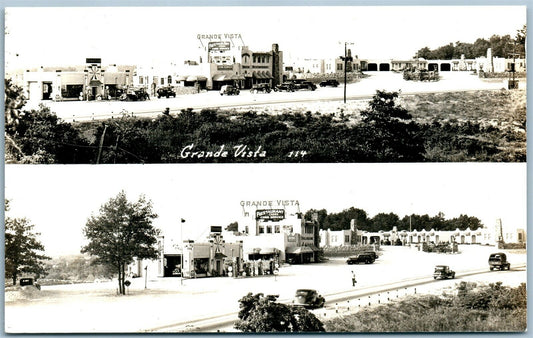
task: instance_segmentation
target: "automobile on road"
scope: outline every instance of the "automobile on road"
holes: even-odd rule
[[[259,93],[257,92],[266,93],[270,93],[272,90],[271,85],[267,83],[264,83],[260,84],[254,84],[250,90],[251,93]]]
[[[359,254],[348,258],[346,262],[350,265],[355,264],[362,263],[369,264],[374,263],[375,260],[373,256],[369,254]]]
[[[298,289],[295,294],[293,304],[297,306],[302,306],[306,308],[320,308],[324,306],[325,302],[325,298],[319,294],[316,290],[312,289]]]
[[[333,79],[331,79],[327,80],[321,81],[319,85],[322,87],[330,86],[334,87],[338,87],[339,86],[339,82],[337,80]]]
[[[291,82],[284,82],[274,87],[274,91],[280,91],[293,92],[295,91],[295,87],[293,83]]]
[[[126,91],[122,93],[119,99],[122,101],[143,101],[148,100],[150,99],[149,95],[144,88],[131,88]]]
[[[292,82],[295,90],[309,90],[313,91],[317,89],[317,86],[313,83],[309,81],[302,79],[294,79],[289,81]]]
[[[510,270],[510,262],[507,261],[507,257],[505,253],[501,252],[497,252],[499,253],[492,253],[489,257],[488,264],[489,262],[489,267],[491,271],[495,269],[503,270],[508,269],[506,270]]]
[[[157,97],[159,98],[164,97],[169,98],[170,96],[175,97],[176,97],[176,93],[173,89],[173,88],[169,86],[167,87],[162,87],[157,90]]]
[[[240,91],[239,89],[232,85],[223,85],[220,90],[220,95],[239,95]]]
[[[443,265],[437,265],[434,270],[433,277],[435,279],[450,279],[448,278],[454,279],[455,277],[455,271],[451,270],[449,266]]]

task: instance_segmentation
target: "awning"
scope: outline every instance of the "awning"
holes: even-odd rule
[[[227,257],[225,254],[218,252],[216,254],[215,252],[214,258],[217,259],[221,259]]]
[[[244,76],[236,75],[231,75],[231,80],[243,80],[245,79]]]
[[[98,80],[91,80],[89,84],[89,86],[95,87],[98,86],[102,85],[102,82]]]
[[[203,76],[188,76],[186,80],[188,82],[203,81],[207,80],[207,78]]]
[[[180,82],[178,81],[184,81],[189,77],[186,75],[181,75],[177,77],[176,80],[176,81]]]
[[[298,254],[309,253],[313,253],[313,251],[310,247],[304,246],[300,246],[302,247],[289,247],[286,249],[286,253],[291,254]]]
[[[213,77],[213,81],[224,81],[226,78],[226,74],[215,74]]]
[[[260,250],[260,254],[266,255],[267,254],[273,254],[277,251],[276,250],[275,248],[263,248]]]
[[[271,79],[273,78],[269,71],[256,71],[252,73],[252,77],[258,79]]]

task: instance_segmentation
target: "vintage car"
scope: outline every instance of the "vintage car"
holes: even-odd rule
[[[293,304],[298,306],[302,306],[306,308],[320,308],[324,306],[325,300],[316,290],[312,289],[298,289],[295,294]]]
[[[377,253],[374,251],[370,250],[368,251],[364,251],[363,254],[367,254],[373,257],[375,261],[378,257],[379,257]]]
[[[140,101],[149,100],[149,95],[144,88],[130,88],[121,94],[121,95],[119,99],[122,101]]]
[[[449,278],[454,279],[455,277],[455,272],[448,267],[450,266],[442,265],[437,265],[434,270],[433,277],[435,279],[447,279]]]
[[[492,253],[489,257],[488,261],[490,270],[498,269],[501,270],[506,270],[504,269],[510,270],[510,264],[507,260],[506,254],[502,252],[498,252],[500,253]]]
[[[223,85],[220,90],[220,95],[239,95],[240,91],[239,89],[232,85]]]
[[[374,263],[375,259],[373,256],[374,255],[366,254],[357,254],[359,255],[352,256],[347,259],[346,263],[350,265],[355,264],[362,263],[369,264]]]
[[[312,91],[316,90],[317,86],[313,83],[309,81],[302,79],[293,79],[293,80],[288,81],[293,83],[295,91],[296,90],[312,90]]]
[[[264,93],[270,93],[272,90],[270,84],[266,83],[262,83],[260,84],[256,84],[251,87],[250,92],[255,93],[261,92]]]
[[[172,97],[176,97],[176,93],[173,89],[172,87],[168,86],[166,87],[162,87],[158,89],[157,90],[157,97],[159,98],[164,97],[168,98],[172,96]]]
[[[40,290],[41,288],[40,284],[35,282],[33,278],[21,278],[19,281],[20,286],[32,286]]]
[[[290,82],[284,82],[274,87],[274,91],[281,91],[294,92],[295,90],[295,88],[294,83]]]
[[[331,79],[327,80],[321,81],[319,85],[322,87],[330,86],[334,87],[338,87],[339,86],[339,82],[335,79]]]

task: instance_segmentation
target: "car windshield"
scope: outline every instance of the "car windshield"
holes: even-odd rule
[[[443,266],[437,266],[436,268],[435,266],[435,271],[444,271],[447,269]]]
[[[313,292],[310,290],[297,290],[296,292],[296,296],[307,296]]]

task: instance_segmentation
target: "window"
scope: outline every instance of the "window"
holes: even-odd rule
[[[144,81],[143,77],[139,77],[139,84],[142,85],[143,83],[143,79]]]
[[[345,243],[349,243],[350,241],[350,236],[349,235],[345,235]]]
[[[281,226],[277,225],[275,227],[275,233],[280,233],[280,227]]]
[[[259,226],[259,234],[263,234],[264,232],[264,226]]]
[[[169,85],[172,84],[172,76],[169,75],[167,78],[167,82]]]
[[[266,227],[267,233],[271,234],[272,232],[272,226],[268,226]]]
[[[247,226],[245,226],[245,233],[248,234],[249,232],[249,227]]]
[[[160,84],[163,85],[164,85],[164,78],[161,78],[160,80]]]
[[[256,63],[256,56],[253,56],[253,62]]]
[[[339,63],[337,65],[337,71],[342,71],[343,69],[343,64]]]

